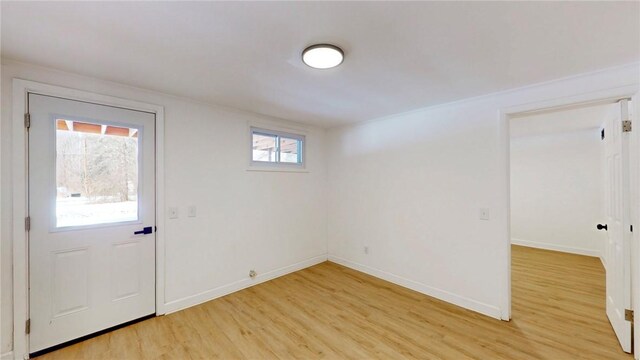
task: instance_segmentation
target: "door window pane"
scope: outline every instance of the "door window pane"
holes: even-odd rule
[[[252,157],[253,161],[269,162],[276,162],[276,150],[277,138],[276,136],[266,135],[254,133],[252,137],[253,151]]]
[[[62,119],[56,119],[56,227],[80,226],[131,221],[138,221],[138,191],[139,177],[138,150],[139,146],[138,129]]]
[[[296,139],[281,137],[280,140],[280,162],[287,163],[301,163],[301,141]]]

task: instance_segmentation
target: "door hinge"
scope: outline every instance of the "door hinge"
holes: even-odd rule
[[[625,309],[625,320],[628,321],[633,322],[634,318],[634,311],[629,309]]]
[[[24,118],[24,125],[26,129],[29,129],[31,124],[30,114],[29,113],[25,113]]]
[[[603,128],[600,133],[601,140],[604,140],[605,138],[605,129]]]
[[[628,120],[624,120],[622,123],[623,132],[631,132],[632,130],[632,121]]]
[[[29,319],[27,319],[25,325],[25,330],[26,334],[30,334],[31,326],[31,320]]]
[[[26,231],[30,231],[30,216],[29,216],[25,218],[25,229]]]

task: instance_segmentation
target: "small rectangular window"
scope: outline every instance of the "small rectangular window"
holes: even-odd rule
[[[253,165],[265,165],[303,167],[304,163],[303,154],[304,156],[304,145],[305,137],[301,135],[264,129],[255,128],[251,128],[251,151],[252,156],[251,161]]]

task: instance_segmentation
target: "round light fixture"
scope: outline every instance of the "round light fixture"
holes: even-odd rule
[[[317,44],[307,47],[302,54],[302,59],[305,64],[313,68],[320,69],[327,69],[335,67],[341,64],[344,58],[344,53],[339,47],[329,44]]]

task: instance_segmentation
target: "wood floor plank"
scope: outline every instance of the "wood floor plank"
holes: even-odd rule
[[[418,359],[554,359],[632,359],[631,355],[623,353],[605,315],[605,274],[599,259],[517,246],[512,246],[512,270],[513,320],[509,322],[495,320],[336,264],[327,262],[176,313],[147,320],[44,355],[40,358],[44,360],[57,359],[390,359],[395,358]]]

